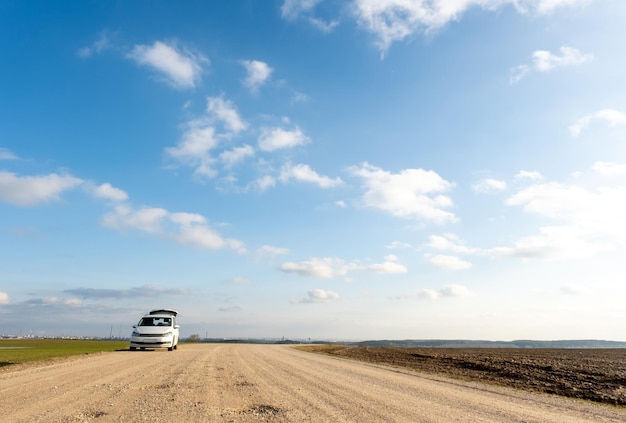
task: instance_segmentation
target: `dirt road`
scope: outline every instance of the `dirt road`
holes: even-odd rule
[[[407,372],[300,351],[287,346],[266,345],[194,344],[182,346],[175,352],[159,351],[103,353],[48,365],[0,371],[0,422],[329,422],[542,422],[626,422],[626,409],[477,384]]]

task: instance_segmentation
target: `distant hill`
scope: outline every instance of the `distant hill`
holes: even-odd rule
[[[371,340],[352,343],[349,345],[388,347],[427,347],[450,348],[626,348],[626,342],[599,340],[558,340],[548,341],[526,340],[502,341],[468,340]]]

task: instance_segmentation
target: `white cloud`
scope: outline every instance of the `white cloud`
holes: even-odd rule
[[[118,188],[113,187],[110,183],[104,183],[98,186],[97,186],[92,189],[92,194],[97,197],[114,201],[124,201],[128,199],[127,193],[122,190]]]
[[[586,288],[579,285],[575,285],[569,284],[571,285],[564,285],[560,287],[560,292],[566,295],[577,296],[589,294],[589,292]]]
[[[317,18],[310,17],[308,20],[309,23],[321,31],[321,32],[328,33],[332,32],[339,24],[339,21],[335,20],[331,21],[325,21],[321,19]]]
[[[420,289],[413,295],[406,297],[398,298],[401,299],[407,299],[428,300],[437,300],[441,298],[457,298],[464,297],[472,295],[470,291],[467,287],[457,284],[451,284],[443,287],[437,290],[429,288]]]
[[[214,160],[209,153],[219,145],[219,141],[215,134],[215,129],[210,126],[206,126],[204,122],[200,121],[191,121],[176,147],[168,147],[165,151],[166,155],[181,163],[195,168],[196,174],[209,177],[214,177],[218,173],[213,167]]]
[[[301,15],[310,12],[316,5],[323,0],[285,0],[281,8],[281,16],[285,19],[292,21],[296,19]]]
[[[286,183],[293,180],[312,183],[322,188],[332,188],[343,184],[343,181],[339,178],[332,179],[332,178],[326,176],[322,176],[310,168],[310,166],[303,164],[292,165],[291,163],[286,163],[282,168],[279,178],[281,182]]]
[[[346,263],[343,259],[325,257],[327,258],[311,258],[310,260],[299,262],[286,262],[279,267],[280,270],[286,273],[295,273],[301,276],[326,279],[331,279],[337,276],[345,276],[348,271],[356,269],[358,265]]]
[[[463,241],[457,236],[454,234],[449,233],[442,235],[433,235],[429,236],[429,241],[425,245],[426,247],[441,251],[451,251],[460,254],[472,254],[477,253],[476,249],[465,246]]]
[[[528,258],[559,259],[580,259],[593,256],[603,251],[626,247],[626,187],[602,187],[592,190],[577,186],[552,182],[532,186],[524,189],[509,198],[505,203],[510,206],[519,206],[526,212],[558,221],[557,225],[540,227],[538,234],[524,237],[518,240],[513,247],[496,248],[490,252],[496,255],[504,255]]]
[[[8,149],[4,148],[0,148],[0,160],[17,160],[18,158],[15,154]]]
[[[532,53],[532,63],[529,65],[520,65],[512,69],[510,81],[513,84],[518,82],[526,76],[530,71],[546,72],[563,67],[580,65],[588,61],[593,59],[593,55],[589,54],[584,54],[572,47],[564,46],[560,48],[560,54],[554,54],[545,50],[538,50]]]
[[[593,163],[592,170],[601,176],[610,177],[617,177],[626,176],[626,164],[621,164],[609,162],[600,162]]]
[[[387,255],[383,263],[370,265],[366,268],[373,272],[380,274],[398,274],[407,273],[407,268],[402,264],[398,262],[398,258],[394,255]]]
[[[430,262],[436,266],[442,268],[452,270],[458,270],[467,269],[472,267],[471,263],[463,260],[458,257],[449,255],[437,255],[430,258]]]
[[[63,192],[74,188],[84,183],[84,181],[71,175],[66,174],[62,175],[55,174],[51,174],[43,176],[25,176],[21,177],[6,171],[0,171],[0,200],[16,205],[23,206],[32,206],[47,202],[60,200],[60,196]]]
[[[270,152],[278,149],[291,148],[308,143],[311,140],[298,128],[291,131],[280,128],[263,128],[258,141],[258,146],[260,150]]]
[[[473,190],[478,193],[489,194],[499,192],[506,190],[507,186],[505,181],[498,180],[490,178],[488,178],[475,183],[472,187]]]
[[[99,54],[107,49],[111,46],[107,31],[103,31],[98,34],[98,39],[92,44],[88,46],[83,47],[78,50],[78,56],[85,58],[93,56],[91,55]]]
[[[452,200],[447,196],[440,194],[451,189],[455,185],[440,177],[436,172],[419,169],[406,169],[394,174],[366,163],[359,166],[355,166],[350,169],[353,174],[363,179],[365,192],[362,198],[362,202],[365,206],[380,209],[402,218],[428,220],[437,223],[455,222],[459,219],[452,213],[443,209],[452,207]]]
[[[605,121],[609,126],[614,127],[620,125],[626,125],[626,113],[611,109],[604,109],[585,116],[577,120],[577,122],[570,126],[569,129],[572,136],[576,137],[594,121]]]
[[[521,170],[515,175],[515,179],[521,180],[522,179],[527,179],[533,181],[538,181],[543,179],[543,175],[541,175],[541,173],[535,171],[531,171]]]
[[[275,186],[276,184],[276,180],[273,176],[269,175],[266,175],[259,178],[253,182],[253,186],[254,186],[261,191],[264,191]]]
[[[245,245],[240,241],[233,239],[226,239],[222,237],[214,230],[209,227],[204,217],[198,214],[179,212],[173,213],[161,208],[155,208],[145,207],[135,211],[127,205],[120,205],[103,217],[102,222],[104,226],[120,230],[127,228],[139,230],[154,235],[173,240],[181,244],[204,249],[218,249],[229,248],[241,253],[246,253]]]
[[[320,289],[315,289],[307,292],[307,296],[299,300],[291,300],[292,303],[326,303],[338,300],[340,298],[339,294],[333,291],[327,291]]]
[[[464,286],[456,284],[445,285],[439,292],[441,296],[446,297],[451,297],[455,298],[460,297],[464,297],[470,295],[470,292],[468,288]]]
[[[591,0],[440,0],[436,1],[426,0],[354,0],[353,12],[359,25],[375,35],[377,48],[384,54],[392,43],[403,40],[420,31],[428,32],[441,28],[450,22],[459,20],[465,12],[471,8],[478,7],[488,10],[495,10],[507,4],[515,6],[517,10],[523,13],[529,10],[533,10],[540,14],[550,13],[561,7],[583,5]]]
[[[193,53],[187,50],[180,50],[173,46],[160,41],[155,41],[152,46],[140,45],[136,45],[128,56],[139,64],[151,67],[163,75],[166,81],[177,88],[193,88],[197,83],[202,72],[202,63],[207,63],[208,61],[204,56]]]
[[[245,145],[238,147],[234,147],[233,149],[222,152],[219,156],[223,163],[225,167],[229,168],[233,166],[237,163],[242,161],[249,157],[254,156],[255,152],[254,148],[249,145]]]
[[[236,108],[231,101],[225,100],[221,97],[207,97],[207,112],[211,115],[216,117],[219,121],[223,122],[230,131],[236,134],[246,129],[248,124],[240,117]]]
[[[390,245],[385,246],[385,248],[390,249],[405,249],[413,247],[411,245],[411,244],[404,242],[398,241],[394,241],[389,244]]]
[[[7,293],[3,292],[0,291],[0,305],[6,305],[10,304],[11,301],[9,296]]]
[[[276,256],[289,254],[290,251],[287,248],[275,247],[268,245],[263,245],[262,247],[258,249],[257,253],[262,256],[267,256],[272,257]]]
[[[245,60],[240,62],[245,67],[247,74],[243,82],[245,86],[253,92],[255,92],[268,81],[273,71],[273,69],[263,62],[255,60]]]

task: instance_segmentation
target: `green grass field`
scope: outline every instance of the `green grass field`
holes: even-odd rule
[[[23,339],[10,339],[8,340],[0,340],[0,367],[8,366],[17,364],[40,361],[45,361],[54,358],[102,352],[114,351],[124,349],[128,349],[128,341],[90,340],[38,339],[31,340]]]

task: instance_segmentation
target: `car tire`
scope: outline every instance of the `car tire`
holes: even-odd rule
[[[136,347],[131,347],[129,348],[131,351],[135,351],[136,349]]]

